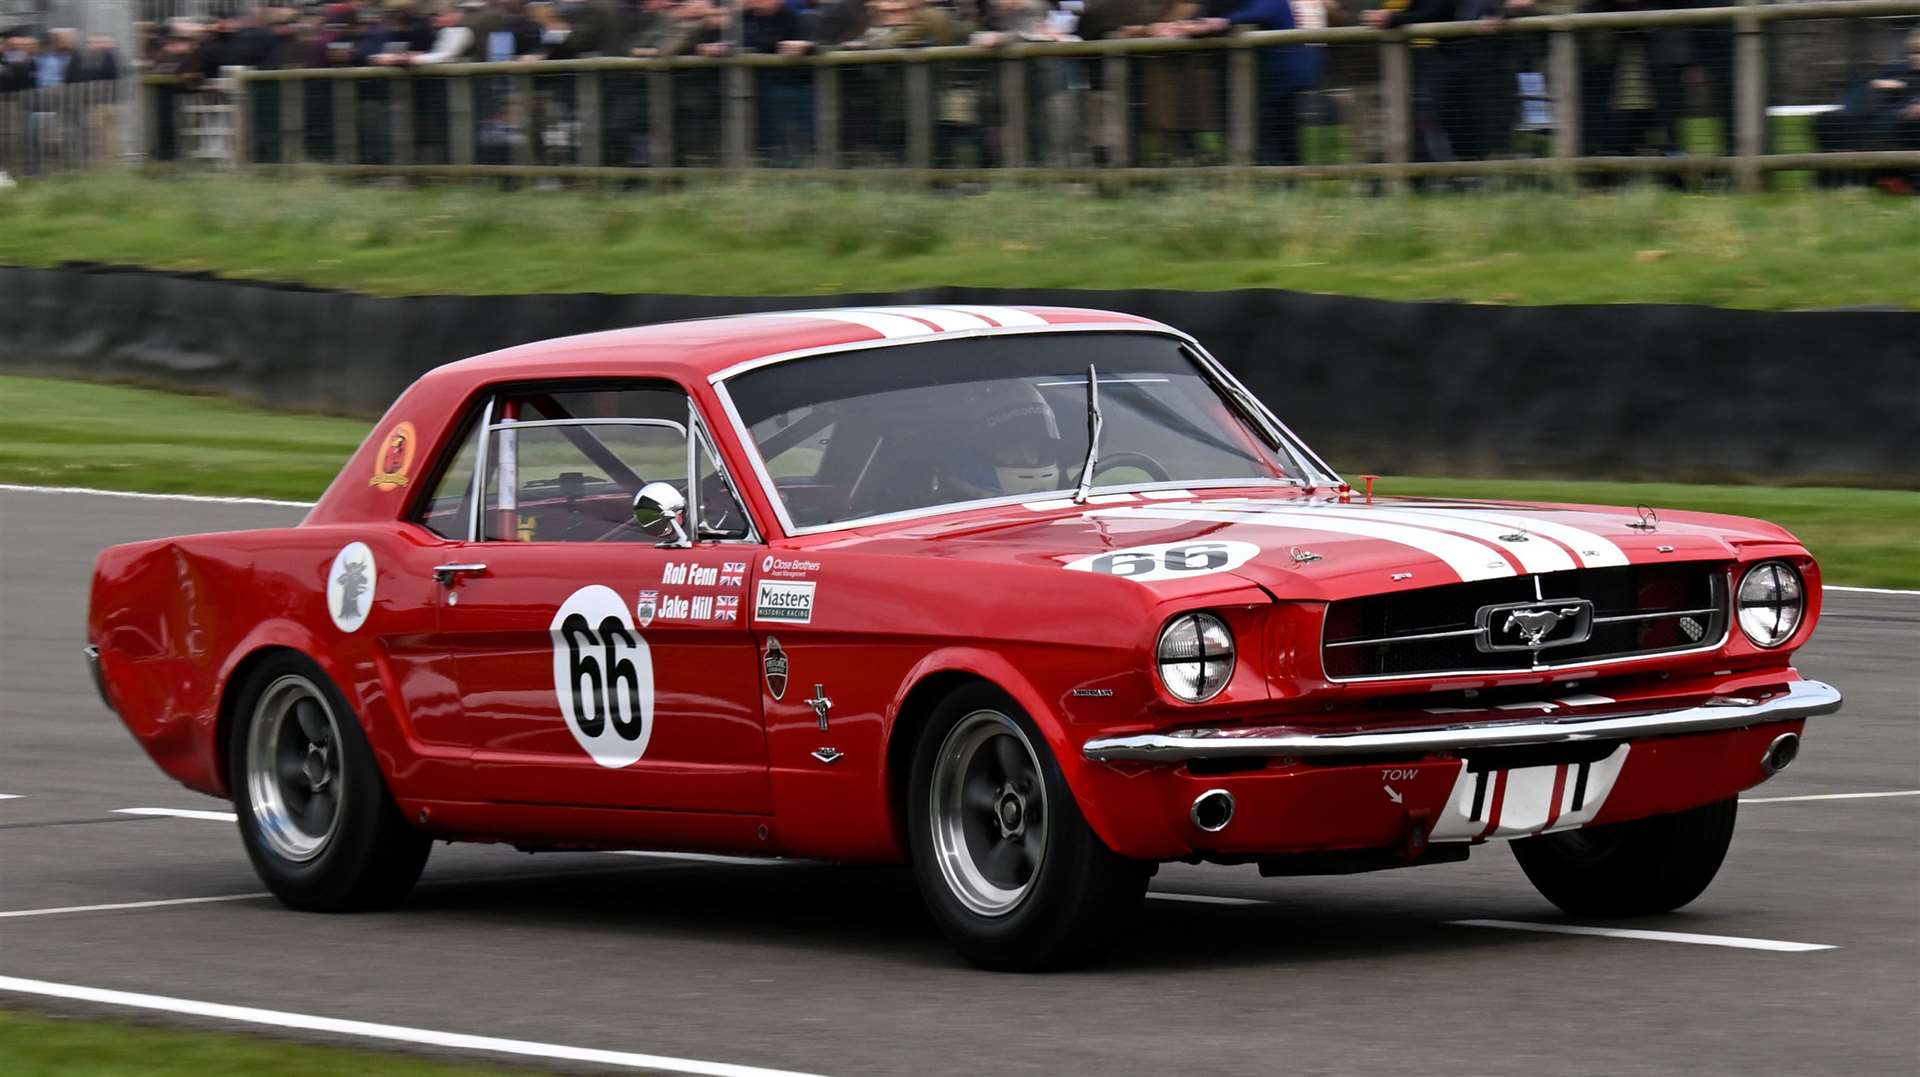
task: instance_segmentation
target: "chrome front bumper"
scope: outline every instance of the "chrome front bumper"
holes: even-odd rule
[[[1163,733],[1094,739],[1084,745],[1084,757],[1097,762],[1133,761],[1168,762],[1205,758],[1265,756],[1324,757],[1446,751],[1537,745],[1695,733],[1799,719],[1833,713],[1841,707],[1841,693],[1821,681],[1792,681],[1775,694],[1714,697],[1699,705],[1673,710],[1614,712],[1602,715],[1510,720],[1504,712],[1485,712],[1490,720],[1468,723],[1406,727],[1383,731],[1320,731],[1300,726],[1257,726],[1182,729]]]

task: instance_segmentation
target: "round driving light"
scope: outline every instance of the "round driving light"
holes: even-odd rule
[[[1232,634],[1221,619],[1205,612],[1177,616],[1162,630],[1156,649],[1156,658],[1160,676],[1169,693],[1181,701],[1192,703],[1203,702],[1218,694],[1230,679],[1235,663],[1235,649]]]
[[[1765,648],[1777,647],[1791,638],[1800,623],[1805,604],[1803,582],[1797,570],[1784,561],[1766,561],[1749,568],[1740,584],[1737,596],[1737,615],[1742,632],[1756,645]]]

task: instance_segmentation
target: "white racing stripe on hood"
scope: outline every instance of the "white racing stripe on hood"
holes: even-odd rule
[[[1537,535],[1554,539],[1570,547],[1586,567],[1616,567],[1630,564],[1630,559],[1616,544],[1598,533],[1558,522],[1510,512],[1473,508],[1422,510],[1431,514],[1449,518],[1456,514],[1507,527],[1517,527]]]
[[[1502,556],[1478,541],[1425,528],[1367,520],[1350,520],[1306,510],[1292,512],[1271,510],[1249,511],[1243,503],[1228,509],[1170,506],[1136,507],[1098,511],[1089,515],[1199,522],[1243,524],[1316,531],[1391,542],[1420,551],[1447,564],[1464,581],[1512,577],[1519,574]]]
[[[1570,570],[1581,566],[1560,545],[1546,540],[1544,531],[1536,540],[1509,542],[1501,537],[1516,533],[1516,526],[1480,519],[1469,513],[1428,512],[1394,506],[1313,505],[1300,507],[1299,511],[1330,514],[1343,519],[1369,520],[1448,530],[1473,537],[1504,551],[1519,561],[1526,573],[1533,574]]]
[[[921,322],[901,315],[879,311],[838,310],[834,311],[788,311],[772,312],[777,316],[831,321],[862,326],[891,339],[933,334],[936,330]]]

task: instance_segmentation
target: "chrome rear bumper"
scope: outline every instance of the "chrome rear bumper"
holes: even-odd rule
[[[1445,751],[1620,739],[1704,732],[1806,718],[1836,712],[1843,702],[1839,691],[1822,682],[1802,680],[1788,683],[1774,694],[1714,697],[1699,705],[1671,710],[1614,712],[1602,715],[1510,720],[1503,712],[1487,712],[1490,721],[1399,728],[1383,731],[1322,731],[1296,726],[1192,728],[1163,733],[1094,739],[1083,746],[1086,759],[1102,762],[1127,761],[1164,762],[1223,757],[1276,756],[1323,757]]]

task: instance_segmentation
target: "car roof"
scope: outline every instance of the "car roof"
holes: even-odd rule
[[[1148,318],[1103,310],[1046,306],[957,305],[855,307],[767,312],[655,324],[538,341],[447,364],[426,376],[482,383],[508,377],[631,375],[641,366],[645,373],[699,383],[737,366],[774,355],[874,342],[935,339],[984,332],[1045,331],[1048,327],[1106,325],[1170,332],[1169,327]]]

